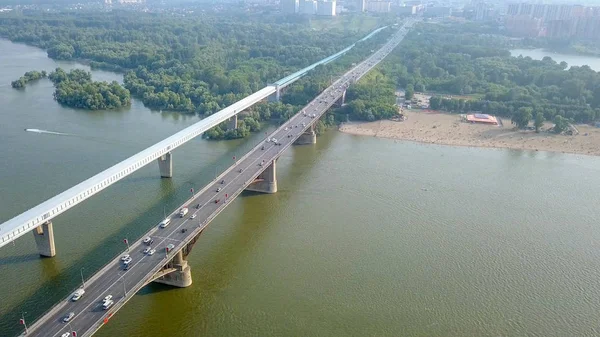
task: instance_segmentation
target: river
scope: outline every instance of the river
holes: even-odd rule
[[[600,200],[600,158],[552,153],[440,146],[348,135],[332,131],[319,138],[317,145],[293,147],[278,162],[279,193],[271,195],[243,195],[211,224],[188,258],[194,283],[190,288],[178,289],[152,284],[143,289],[100,330],[95,336],[460,336],[595,336],[600,332],[596,313],[600,311],[600,229],[597,225]],[[3,221],[198,120],[194,117],[148,111],[136,99],[126,111],[87,112],[64,108],[52,100],[52,85],[44,79],[19,92],[6,85],[28,70],[84,66],[51,61],[38,49],[0,40],[0,140],[3,144],[0,177],[0,216]],[[51,259],[39,259],[30,234],[0,250],[0,336],[14,336],[23,328],[18,323],[22,310],[32,320],[79,285],[81,271],[86,278],[124,248],[123,238],[135,239],[161,219],[164,207],[169,212],[189,196],[189,187],[199,188],[231,160],[260,139],[260,135],[245,141],[208,142],[198,138],[174,151],[174,179],[159,179],[157,166],[151,164],[54,220],[57,256]],[[23,132],[24,128],[36,128],[73,134],[64,136]],[[120,74],[93,71],[94,79],[120,80]]]
[[[511,55],[517,57],[521,55],[524,57],[530,57],[533,59],[541,60],[546,56],[550,57],[558,63],[564,61],[570,66],[579,66],[588,65],[592,69],[596,71],[600,71],[600,58],[596,57],[583,55],[573,54],[568,54],[553,52],[547,50],[541,49],[514,49],[510,51]]]

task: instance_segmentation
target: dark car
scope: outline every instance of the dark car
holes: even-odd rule
[[[219,183],[224,184],[225,182],[225,180],[223,180]]]
[[[215,203],[219,203],[220,201],[220,199],[216,199],[215,202]]]
[[[199,209],[200,208],[200,204],[197,204],[196,207],[196,209]]]

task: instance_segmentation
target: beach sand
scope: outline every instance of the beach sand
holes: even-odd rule
[[[571,136],[554,134],[546,132],[522,131],[515,130],[509,119],[503,119],[504,126],[502,127],[461,122],[459,115],[432,112],[410,111],[405,110],[408,120],[401,122],[386,120],[371,122],[351,122],[342,124],[338,130],[346,133],[358,135],[371,136],[436,144],[459,146],[505,148],[525,150],[559,152],[600,156],[600,128],[584,125],[576,125],[580,134]],[[547,121],[541,129],[546,130],[554,126]]]

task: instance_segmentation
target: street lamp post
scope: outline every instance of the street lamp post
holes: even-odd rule
[[[23,325],[24,325],[26,335],[27,333],[28,335],[28,329],[24,318],[24,314],[27,313],[22,311],[22,316],[21,320]]]
[[[69,321],[68,326],[68,328],[71,334],[71,335],[76,336],[76,331],[73,330],[71,325]]]
[[[82,282],[82,287],[85,288],[85,280],[83,275],[83,271],[84,267],[83,266],[80,270]]]

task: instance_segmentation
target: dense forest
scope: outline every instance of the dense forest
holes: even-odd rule
[[[409,97],[412,91],[439,93],[430,102],[432,108],[460,113],[477,111],[511,118],[517,126],[524,127],[529,121],[536,118],[556,121],[559,115],[558,123],[564,120],[585,123],[600,119],[600,74],[586,66],[569,68],[565,62],[558,63],[547,57],[542,60],[534,60],[528,57],[511,57],[508,48],[512,42],[507,38],[499,35],[474,33],[478,30],[467,29],[459,23],[439,25],[422,25],[408,35],[401,48],[397,48],[383,64],[381,70],[384,75],[392,79],[397,86],[405,88]],[[459,95],[463,98],[453,98],[447,95]]]
[[[104,82],[94,82],[91,77],[91,73],[80,69],[74,69],[67,73],[62,68],[58,68],[49,74],[48,78],[53,82],[56,89],[54,93],[54,98],[60,103],[75,108],[94,110],[99,110],[114,109],[130,105],[130,92],[115,81],[110,83]]]
[[[20,89],[25,87],[27,83],[38,80],[42,78],[47,78],[47,74],[45,70],[40,72],[36,71],[28,71],[22,76],[18,79],[14,81],[11,82],[11,86],[16,89]]]

